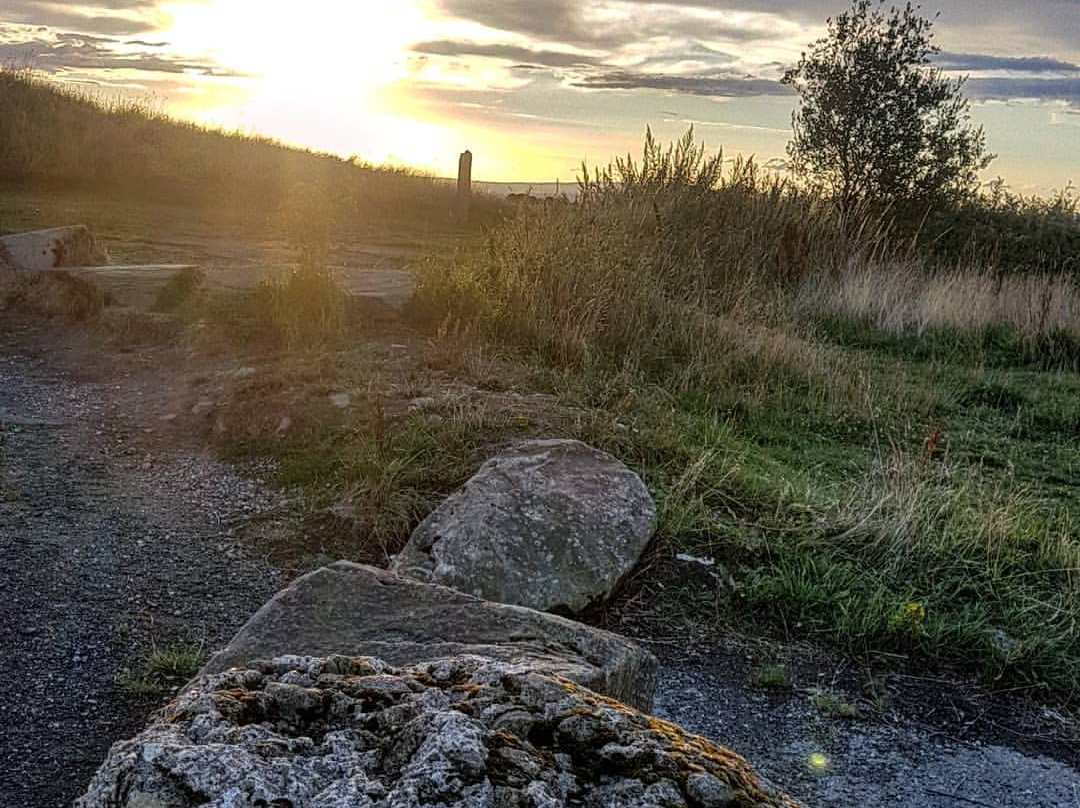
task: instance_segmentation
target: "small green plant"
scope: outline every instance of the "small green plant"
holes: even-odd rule
[[[121,678],[120,683],[125,692],[134,698],[139,699],[147,699],[157,697],[163,692],[163,688],[160,682],[144,676],[125,676]]]
[[[896,609],[888,619],[888,630],[913,637],[918,637],[923,634],[927,616],[926,608],[920,602],[911,601]]]
[[[155,649],[147,658],[144,665],[145,673],[150,677],[165,681],[187,680],[196,674],[201,665],[202,653],[198,647],[190,645],[176,645],[160,649]]]
[[[843,694],[833,690],[821,689],[813,692],[811,696],[811,704],[823,715],[829,717],[851,719],[858,717],[858,708],[846,700]]]
[[[767,689],[778,689],[790,687],[791,681],[790,672],[784,664],[770,664],[755,668],[751,674],[751,681],[754,688]]]
[[[138,670],[122,678],[120,682],[123,689],[133,696],[141,698],[155,696],[183,685],[195,675],[201,666],[203,657],[202,651],[199,647],[189,644],[176,644],[160,648],[155,647],[143,660]]]

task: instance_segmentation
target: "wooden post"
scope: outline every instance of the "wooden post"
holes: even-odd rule
[[[457,190],[457,216],[463,221],[467,221],[469,217],[471,197],[472,153],[468,149],[460,155]]]

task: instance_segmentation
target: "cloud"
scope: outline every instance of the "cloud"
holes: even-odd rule
[[[440,0],[437,4],[441,11],[450,16],[471,21],[496,30],[523,34],[534,39],[572,43],[590,39],[580,3],[575,0]]]
[[[529,48],[511,44],[484,44],[460,41],[439,40],[417,43],[410,48],[415,52],[430,55],[456,57],[476,56],[524,63],[529,66],[560,68],[577,67],[598,64],[598,58],[568,52]]]
[[[24,26],[11,26],[0,22],[0,62],[9,62],[49,72],[65,70],[130,70],[148,72],[184,74],[195,73],[206,75],[238,75],[206,60],[192,59],[169,53],[165,43],[151,43],[94,35],[57,32],[39,28],[29,29]]]
[[[720,9],[705,0],[683,2],[679,0],[599,0],[587,3],[579,0],[436,0],[436,7],[446,15],[534,41],[582,47],[601,47],[616,49],[666,37],[707,39],[740,42],[767,40],[799,28],[785,15],[744,10],[738,2]]]
[[[649,89],[713,97],[745,97],[790,94],[790,89],[780,84],[779,80],[721,73],[678,75],[655,74],[630,71],[613,71],[596,75],[586,76],[571,82],[571,86],[589,89],[627,90],[640,89]]]
[[[1028,99],[1040,101],[1063,101],[1073,104],[1080,104],[1080,75],[1074,77],[1064,78],[972,78],[964,88],[972,97],[984,100],[1011,100]]]
[[[86,33],[119,36],[130,36],[154,30],[164,17],[159,9],[159,0],[97,0],[90,5],[82,5],[41,0],[4,0],[3,22],[28,24]]]
[[[983,54],[942,52],[936,61],[943,68],[954,71],[993,71],[1000,70],[1037,73],[1050,72],[1080,72],[1080,65],[1054,58],[1043,56],[1007,57]]]

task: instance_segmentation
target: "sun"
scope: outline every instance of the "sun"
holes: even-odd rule
[[[417,2],[401,0],[392,3],[339,0],[306,0],[302,3],[259,0],[183,0],[162,6],[172,25],[161,33],[177,52],[206,54],[229,70],[251,76],[272,92],[285,88],[318,92],[329,89],[339,98],[345,93],[360,99],[389,85],[406,73],[409,45],[423,38],[431,23]]]
[[[411,45],[435,35],[432,21],[424,10],[425,0],[396,0],[392,3],[367,0],[306,0],[302,3],[259,0],[177,0],[162,6],[172,23],[159,33],[175,52],[208,58],[227,71],[242,100],[228,107],[213,104],[208,92],[206,108],[199,108],[197,97],[188,104],[188,114],[201,122],[254,131],[291,143],[348,155],[357,154],[371,161],[405,163],[428,170],[445,170],[457,147],[454,129],[445,122],[401,112],[397,97],[401,83],[410,76]]]

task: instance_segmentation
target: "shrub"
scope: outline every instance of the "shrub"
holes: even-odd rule
[[[335,273],[330,270],[303,267],[288,271],[264,280],[255,292],[254,305],[257,317],[270,325],[288,349],[311,349],[332,346],[344,336],[346,320],[347,294],[342,288]]]
[[[175,311],[193,300],[205,280],[205,273],[200,270],[192,268],[187,268],[178,272],[159,290],[152,307],[153,311],[160,312],[168,312]]]

